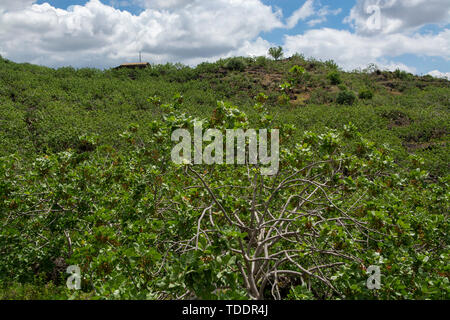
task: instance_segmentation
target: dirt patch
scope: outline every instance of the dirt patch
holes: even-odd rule
[[[280,74],[265,74],[260,77],[259,77],[261,85],[266,89],[270,88],[274,88],[278,87],[281,82],[282,78],[282,75]]]
[[[310,98],[310,93],[306,92],[302,93],[295,93],[294,92],[293,97],[289,97],[291,98],[290,102],[291,106],[302,106],[306,104],[306,103]]]
[[[440,87],[450,87],[450,81],[443,79],[434,78],[429,76],[413,76],[408,79],[398,79],[393,72],[384,72],[378,71],[371,74],[372,78],[381,85],[390,91],[393,91],[392,94],[398,95],[400,94],[397,89],[409,81],[414,86],[422,90],[429,86]]]
[[[413,121],[404,113],[400,111],[394,111],[396,110],[392,111],[386,112],[385,113],[381,115],[385,118],[390,120],[390,122],[388,125],[388,129],[391,129],[395,127],[402,127],[409,126]]]
[[[309,100],[311,96],[310,93],[306,92],[304,93],[296,94],[296,100],[303,102]]]
[[[409,152],[422,151],[427,150],[431,150],[435,147],[440,145],[444,146],[448,143],[445,141],[441,142],[427,142],[423,143],[413,142],[404,142],[403,145],[408,151]]]
[[[255,83],[259,82],[264,89],[268,89],[277,88],[281,82],[284,74],[277,72],[269,72],[263,67],[252,67],[246,69],[245,73],[247,78],[251,79]]]
[[[398,80],[388,80],[382,79],[384,80],[379,81],[380,85],[381,85],[387,89],[391,94],[397,95],[401,95],[401,93],[397,90],[400,84]]]
[[[435,139],[439,139],[447,135],[448,134],[448,130],[444,128],[437,128],[433,130],[432,134],[432,138]]]
[[[329,88],[325,88],[323,89],[328,89],[329,92],[334,93],[339,93],[341,91],[338,86],[332,86]]]

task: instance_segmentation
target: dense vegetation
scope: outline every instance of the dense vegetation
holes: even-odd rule
[[[449,131],[450,82],[428,76],[420,77],[400,71],[393,72],[381,71],[374,66],[350,73],[341,71],[333,61],[321,62],[298,55],[282,60],[238,57],[201,64],[194,68],[178,64],[156,65],[143,70],[119,69],[108,70],[61,68],[57,70],[0,59],[0,298],[155,299],[193,298],[210,299],[450,299],[448,218],[449,204]],[[203,119],[205,126],[223,130],[230,128],[275,128],[280,130],[281,157],[279,174],[264,177],[255,165],[177,165],[171,162],[171,132],[177,128],[192,128],[195,119]],[[82,289],[74,292],[65,287],[68,265],[79,265],[82,275]],[[382,288],[368,291],[366,268],[372,265],[381,267]]]

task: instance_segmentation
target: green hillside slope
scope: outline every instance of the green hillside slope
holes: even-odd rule
[[[450,299],[448,218],[449,206],[449,159],[450,81],[426,76],[420,77],[400,71],[388,72],[371,67],[366,70],[344,72],[332,61],[322,62],[296,55],[288,59],[275,61],[264,58],[233,58],[201,64],[194,68],[176,64],[157,65],[141,70],[54,69],[0,59],[0,299],[93,299],[174,299],[185,298],[218,299]],[[280,129],[280,170],[275,176],[263,176],[255,165],[176,165],[171,160],[171,133],[178,128],[192,129],[197,119],[222,132],[235,128]],[[82,290],[68,290],[66,268],[70,265],[80,266]],[[382,287],[377,290],[366,289],[368,266],[379,266],[382,274]]]

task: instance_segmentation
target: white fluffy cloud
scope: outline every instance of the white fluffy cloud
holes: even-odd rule
[[[345,21],[350,23],[355,27],[357,34],[372,35],[398,33],[413,31],[427,24],[446,24],[450,23],[450,0],[357,0],[356,6],[352,8],[349,16]]]
[[[355,28],[355,32],[325,28],[310,30],[302,34],[285,37],[285,47],[289,55],[297,52],[324,60],[333,59],[345,69],[350,70],[367,66],[370,63],[376,63],[379,67],[391,70],[398,68],[414,73],[418,70],[411,66],[406,66],[395,59],[405,54],[412,54],[418,56],[437,57],[450,61],[450,29],[445,28],[436,34],[421,34],[416,31],[426,24],[446,24],[450,22],[450,1],[446,0],[357,0],[349,15],[344,21],[349,23]],[[311,26],[321,23],[328,13],[328,7],[323,7],[316,15],[315,19],[306,22]]]
[[[10,6],[2,6],[8,10],[0,14],[0,54],[17,61],[26,61],[48,65],[109,66],[122,62],[136,60],[138,52],[142,51],[145,59],[153,62],[178,61],[192,63],[229,55],[238,52],[242,54],[265,54],[270,44],[259,38],[259,33],[283,26],[280,13],[258,0],[226,0],[206,1],[194,0],[148,1],[149,7],[137,16],[125,11],[120,11],[97,0],[90,0],[85,6],[70,6],[67,10],[57,9],[48,4],[30,5],[31,1],[22,1],[24,5],[20,10],[12,10]]]
[[[427,74],[437,78],[444,78],[450,80],[450,72],[446,72],[446,73],[438,71],[439,70],[434,70],[430,72]]]
[[[146,8],[157,9],[157,10],[162,9],[170,9],[183,7],[200,1],[196,0],[132,0],[132,2],[142,7]]]
[[[35,0],[1,0],[0,5],[0,13],[3,11],[10,11],[17,10],[25,8],[29,6],[33,3],[37,1]]]
[[[98,0],[89,0],[84,6],[72,6],[65,10],[55,8],[48,4],[36,5],[34,0],[0,0],[0,55],[19,62],[23,61],[51,66],[71,65],[76,66],[110,67],[125,62],[136,61],[141,50],[145,60],[157,63],[170,61],[192,64],[234,55],[264,55],[272,44],[263,39],[262,35],[277,28],[292,29],[300,22],[313,27],[325,21],[329,15],[338,15],[342,10],[320,5],[320,1],[306,0],[294,14],[283,21],[282,11],[257,0],[109,0],[110,5],[103,4]],[[398,57],[405,54],[439,58],[450,61],[450,29],[441,27],[438,34],[421,34],[413,32],[423,25],[445,23],[449,21],[450,0],[357,0],[346,21],[353,23],[356,32],[324,28],[308,30],[303,34],[284,36],[284,48],[288,55],[296,52],[322,59],[333,59],[346,69],[364,67],[371,63],[390,69],[399,68],[413,72],[417,69],[399,62]],[[367,7],[379,3],[383,32],[373,32],[367,29]],[[116,9],[130,4],[138,5],[143,9],[139,15]],[[437,65],[435,69],[443,69]]]
[[[401,66],[388,58],[394,58],[406,54],[412,54],[424,56],[435,56],[450,60],[450,29],[446,29],[436,35],[422,35],[418,34],[412,35],[397,34],[373,36],[369,37],[352,33],[348,31],[324,28],[324,29],[311,30],[301,35],[291,36],[285,36],[285,47],[289,55],[298,52],[303,53],[307,56],[311,56],[325,60],[332,59],[346,69],[352,69],[364,66],[370,63],[375,63],[382,67]],[[401,67],[410,71],[414,71],[413,69],[409,69],[405,66]]]

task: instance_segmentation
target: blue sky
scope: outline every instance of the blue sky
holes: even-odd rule
[[[418,74],[430,73],[436,76],[450,76],[450,0],[355,0],[341,1],[319,0],[84,0],[0,0],[0,54],[15,61],[36,63],[56,67],[66,65],[108,68],[122,62],[136,61],[137,52],[142,51],[145,59],[153,63],[180,62],[191,65],[201,62],[236,55],[252,56],[265,55],[269,46],[282,45],[287,56],[296,52],[322,60],[333,59],[345,70],[363,68],[372,62],[385,69],[399,68]]]

